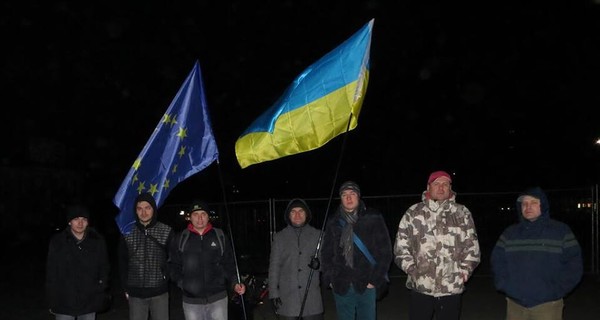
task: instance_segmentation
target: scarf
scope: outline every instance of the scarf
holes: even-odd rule
[[[341,214],[341,218],[343,218],[346,222],[342,229],[341,235],[340,242],[339,246],[342,248],[347,267],[353,268],[353,247],[354,249],[353,240],[353,226],[357,221],[358,217],[357,210],[351,212],[347,212],[340,208]]]

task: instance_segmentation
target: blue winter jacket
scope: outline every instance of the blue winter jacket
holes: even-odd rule
[[[525,307],[531,307],[565,297],[579,282],[582,276],[583,268],[581,249],[571,229],[564,223],[551,219],[549,215],[549,203],[544,191],[537,187],[528,190],[517,199],[516,209],[520,222],[508,227],[501,235],[492,252],[491,260],[496,289],[504,293],[515,302]],[[521,200],[526,195],[540,199],[541,211],[540,217],[532,222],[522,217]]]

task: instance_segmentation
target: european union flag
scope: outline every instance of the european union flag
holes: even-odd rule
[[[366,91],[369,73],[369,61],[371,37],[374,20],[372,20],[347,40],[305,70],[298,76],[274,105],[252,123],[248,129],[240,136],[235,145],[236,156],[241,167],[244,168],[251,165],[318,148],[340,134],[355,128]]]
[[[133,164],[113,200],[114,204],[121,210],[115,219],[122,234],[128,234],[135,222],[134,202],[137,195],[143,192],[151,192],[159,208],[170,192],[177,184],[208,166],[214,161],[218,159],[219,153],[212,130],[208,111],[206,105],[205,96],[199,63],[196,61],[195,65],[141,152]]]

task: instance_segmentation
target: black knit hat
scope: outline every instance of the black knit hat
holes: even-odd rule
[[[210,214],[210,208],[208,204],[208,203],[205,202],[200,200],[194,200],[191,205],[187,212],[187,214],[191,214],[192,212],[201,210],[206,212]]]
[[[360,188],[358,185],[358,184],[353,181],[345,181],[341,186],[339,190],[340,197],[344,190],[352,190],[356,192],[359,197],[361,196]]]
[[[85,207],[81,205],[71,205],[66,208],[67,223],[74,219],[79,217],[83,217],[87,219],[89,219],[90,218],[90,214],[89,210]]]

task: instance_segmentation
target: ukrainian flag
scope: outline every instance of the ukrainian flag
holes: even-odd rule
[[[302,72],[293,82],[275,104],[252,123],[238,139],[235,145],[236,156],[242,169],[251,165],[319,148],[338,135],[355,128],[366,91],[369,73],[369,54],[374,20],[372,20],[339,46]]]

